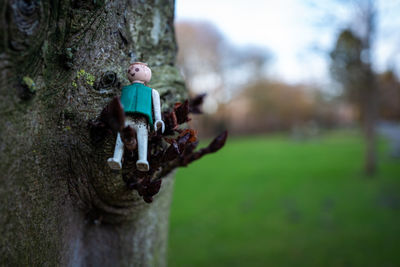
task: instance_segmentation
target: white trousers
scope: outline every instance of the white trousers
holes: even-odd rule
[[[139,170],[143,171],[147,171],[149,168],[147,159],[148,141],[148,127],[147,120],[143,117],[132,118],[127,116],[126,119],[125,126],[130,126],[136,131],[137,135],[138,160],[136,164]],[[124,145],[122,141],[119,133],[118,133],[114,152],[114,156],[107,161],[112,169],[121,169],[122,165],[122,160],[124,149]]]

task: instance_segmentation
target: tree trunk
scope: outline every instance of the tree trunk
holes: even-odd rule
[[[377,170],[377,145],[376,128],[378,113],[378,93],[375,76],[370,66],[367,67],[369,68],[365,71],[366,75],[365,82],[363,90],[363,97],[361,105],[363,110],[363,125],[365,138],[366,142],[365,161],[365,173],[370,176],[375,174]]]
[[[109,136],[101,146],[92,145],[89,134],[88,123],[97,117],[105,105],[115,96],[120,95],[121,85],[127,85],[126,71],[131,61],[146,61],[153,70],[153,79],[149,86],[160,91],[163,111],[170,108],[174,103],[186,98],[185,88],[178,71],[174,65],[176,50],[173,24],[174,0],[159,0],[149,1],[135,0],[51,1],[6,0],[1,3],[0,86],[0,235],[0,265],[21,266],[165,266],[169,207],[173,183],[173,177],[164,177],[161,191],[149,205],[134,191],[128,189],[120,173],[112,172],[105,163],[112,154],[116,136]]]
[[[363,95],[364,99],[362,104],[363,108],[364,118],[363,124],[366,142],[365,165],[365,171],[367,175],[371,176],[376,173],[377,165],[377,156],[376,149],[377,151],[376,132],[376,127],[378,116],[378,110],[379,96],[375,74],[372,68],[372,58],[371,43],[372,43],[376,33],[376,21],[377,9],[374,4],[374,0],[369,0],[360,4],[363,11],[363,18],[365,21],[365,33],[362,38],[363,50],[365,54],[367,63],[364,66],[364,75],[363,84],[364,82]]]

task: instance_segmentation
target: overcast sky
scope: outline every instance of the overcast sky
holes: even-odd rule
[[[354,10],[348,8],[338,4],[338,1],[316,1],[319,6],[315,6],[311,0],[281,0],[277,1],[259,0],[176,0],[176,20],[205,20],[212,23],[234,44],[240,46],[249,44],[263,46],[273,53],[274,59],[271,65],[271,74],[290,83],[303,82],[319,82],[323,83],[328,80],[329,74],[328,69],[329,59],[326,52],[332,48],[339,29],[350,23],[354,23]],[[376,0],[379,9],[378,24],[378,36],[375,49],[376,68],[380,70],[385,69],[388,65],[399,69],[400,55],[400,0]]]

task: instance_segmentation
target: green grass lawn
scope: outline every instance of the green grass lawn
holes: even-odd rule
[[[206,157],[184,169],[178,170],[171,214],[169,244],[169,266],[400,266],[400,161],[389,158],[382,141],[380,145],[379,172],[374,178],[367,178],[362,174],[363,152],[362,138],[357,134],[337,132],[315,139],[301,142],[280,136],[252,137],[228,140],[225,148],[217,153]]]

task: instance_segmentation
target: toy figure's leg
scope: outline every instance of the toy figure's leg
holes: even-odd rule
[[[138,147],[138,159],[136,163],[137,169],[140,171],[147,172],[149,169],[149,164],[147,160],[148,140],[148,136],[147,123],[143,122],[139,122],[136,126],[137,135]]]
[[[113,158],[109,158],[107,162],[110,168],[116,170],[120,170],[122,167],[122,162],[121,162],[124,150],[124,145],[122,141],[119,133],[118,133],[115,147],[114,154]]]

